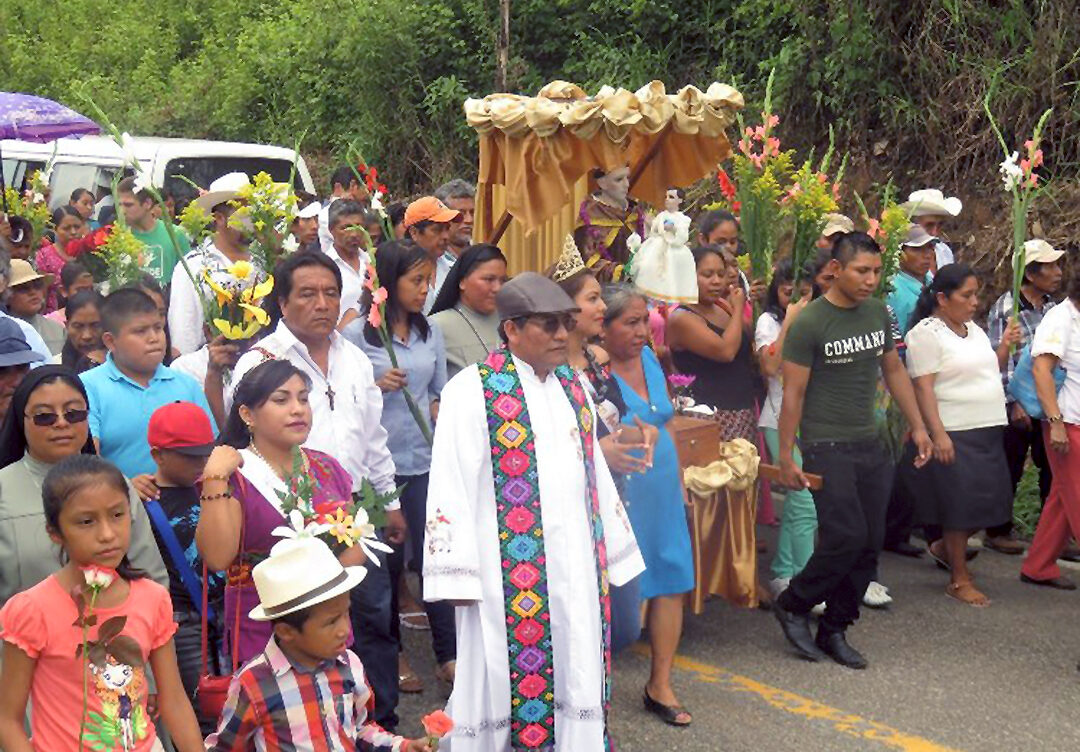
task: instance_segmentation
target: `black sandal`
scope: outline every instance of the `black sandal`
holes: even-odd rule
[[[655,700],[650,696],[647,687],[643,690],[643,697],[645,709],[650,712],[656,715],[667,724],[676,727],[685,727],[690,725],[693,719],[681,723],[678,719],[680,714],[690,715],[689,711],[682,707],[677,705],[671,706],[663,704]]]

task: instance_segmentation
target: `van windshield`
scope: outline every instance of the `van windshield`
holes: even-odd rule
[[[165,191],[175,197],[178,210],[195,197],[195,191],[188,182],[175,176],[181,175],[206,190],[215,179],[232,172],[244,172],[251,178],[260,172],[266,172],[277,182],[287,182],[293,165],[289,160],[260,157],[183,157],[171,160],[166,164],[164,184]],[[294,176],[294,185],[296,189],[304,189],[300,174]]]

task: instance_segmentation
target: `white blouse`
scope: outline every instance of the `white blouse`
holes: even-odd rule
[[[1058,395],[1058,403],[1065,423],[1080,424],[1080,313],[1072,300],[1067,299],[1048,311],[1036,329],[1031,346],[1031,355],[1035,357],[1042,354],[1051,354],[1060,358],[1060,364],[1067,372],[1066,380]]]
[[[933,389],[938,403],[939,415],[946,431],[961,431],[1007,424],[1005,398],[996,354],[985,332],[973,323],[968,321],[966,337],[959,336],[941,320],[935,317],[928,317],[920,322],[907,333],[905,341],[907,347],[906,362],[910,376],[914,378],[936,373]]]

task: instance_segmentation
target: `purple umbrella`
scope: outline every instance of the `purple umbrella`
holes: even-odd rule
[[[97,134],[102,130],[95,122],[67,107],[49,99],[20,93],[0,92],[0,139],[13,139],[29,141],[45,142],[66,136]]]

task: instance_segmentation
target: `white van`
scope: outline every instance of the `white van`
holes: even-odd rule
[[[173,195],[181,207],[196,195],[190,185],[176,176],[180,174],[205,189],[213,180],[227,173],[239,171],[251,176],[264,171],[278,181],[286,182],[296,159],[295,188],[315,194],[311,176],[302,157],[298,157],[293,149],[266,145],[176,138],[133,137],[134,152],[143,167],[148,167],[154,186]],[[85,188],[95,192],[95,199],[101,199],[111,190],[112,178],[123,166],[123,152],[111,138],[103,136],[85,136],[77,138],[64,138],[46,143],[6,140],[0,141],[4,183],[20,190],[34,171],[43,168],[56,150],[53,173],[50,182],[50,210],[67,203],[74,189]]]

